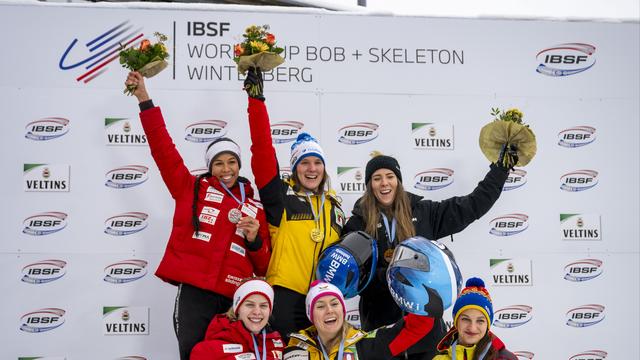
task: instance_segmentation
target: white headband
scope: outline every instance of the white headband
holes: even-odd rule
[[[238,159],[239,162],[241,158],[239,146],[236,143],[229,139],[225,139],[216,142],[211,145],[207,150],[205,154],[205,158],[207,169],[210,169],[211,161],[219,154],[223,152],[229,152],[235,155]]]
[[[237,315],[238,311],[238,308],[250,295],[257,294],[263,295],[268,300],[270,309],[274,308],[273,307],[273,303],[274,293],[272,288],[266,281],[257,279],[253,279],[245,282],[238,287],[235,292],[233,298],[233,303],[232,307],[235,314]]]

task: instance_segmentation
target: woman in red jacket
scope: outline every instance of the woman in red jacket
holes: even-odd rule
[[[124,84],[138,86],[133,94],[139,101],[141,122],[153,157],[164,181],[175,202],[172,231],[164,255],[156,273],[161,279],[178,286],[173,318],[181,360],[186,360],[195,344],[203,339],[208,325],[214,315],[223,312],[229,308],[233,294],[241,280],[254,275],[264,275],[268,266],[271,250],[268,228],[262,204],[253,198],[253,192],[250,182],[239,175],[241,155],[238,145],[230,139],[220,138],[211,143],[204,154],[208,172],[198,176],[192,175],[185,165],[168,132],[159,107],[155,107],[146,90],[143,77],[138,72],[130,72]]]
[[[217,315],[210,324],[206,334],[205,340],[197,344],[191,352],[191,360],[227,360],[246,359],[267,360],[282,359],[284,344],[280,335],[277,331],[271,331],[268,325],[268,321],[272,311],[274,293],[270,285],[264,280],[253,278],[243,283],[236,291],[233,298],[233,305],[226,314]]]

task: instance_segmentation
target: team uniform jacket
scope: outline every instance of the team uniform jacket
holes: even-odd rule
[[[440,353],[432,360],[448,360],[452,359],[452,350],[451,346],[453,342],[458,336],[457,330],[454,326],[440,342],[437,347],[437,348]],[[497,353],[492,359],[490,359],[486,356],[482,360],[517,360],[517,357],[512,353],[506,349],[504,343],[496,336],[490,332],[491,339],[492,337],[491,345]],[[482,351],[474,346],[469,347],[461,346],[456,346],[456,359],[463,360],[472,360],[475,351]]]
[[[267,273],[267,281],[273,286],[281,286],[305,295],[308,291],[308,286],[313,280],[318,257],[322,250],[339,240],[345,218],[338,199],[333,191],[326,191],[324,208],[319,218],[320,228],[324,235],[323,241],[316,243],[310,237],[310,233],[316,226],[310,205],[305,193],[296,193],[293,189],[293,182],[280,178],[278,163],[272,141],[269,118],[264,102],[249,97],[249,118],[252,146],[252,169],[269,225],[273,254]],[[313,194],[311,198],[311,205],[317,213],[321,203],[321,196]]]
[[[366,332],[352,327],[345,336],[343,359],[337,359],[339,344],[326,352],[331,360],[372,360],[402,359],[404,350],[411,354],[425,350],[423,348],[415,344],[433,336],[432,327],[434,323],[434,318],[409,314],[392,325],[380,328],[370,332]],[[314,325],[296,334],[292,334],[284,355],[284,360],[324,360],[318,341],[317,331]]]
[[[190,360],[223,360],[256,359],[253,340],[250,333],[245,327],[241,321],[230,321],[225,314],[220,314],[213,318],[209,326],[204,340],[198,343],[191,352]],[[282,359],[284,347],[282,339],[277,331],[266,332],[266,360]],[[262,334],[254,336],[261,356],[264,352],[263,345]]]
[[[185,283],[223,295],[231,299],[238,284],[242,279],[254,275],[264,275],[270,259],[270,240],[264,211],[260,202],[252,199],[253,191],[247,179],[239,178],[245,185],[247,212],[255,215],[260,222],[259,234],[254,243],[247,242],[243,237],[236,234],[236,225],[227,220],[228,212],[239,205],[223,188],[215,177],[204,178],[198,183],[199,189],[196,209],[200,219],[200,228],[197,238],[192,222],[192,210],[195,178],[186,167],[167,130],[159,106],[140,112],[142,124],[147,137],[152,156],[171,195],[175,201],[172,230],[164,255],[155,275],[172,284]],[[241,198],[238,183],[230,190],[237,198]]]
[[[462,231],[471,223],[487,213],[499,197],[509,172],[492,164],[490,170],[485,177],[469,195],[460,197],[454,197],[441,201],[433,201],[424,199],[420,196],[408,192],[411,205],[412,217],[416,235],[435,240]],[[380,217],[377,234],[378,258],[376,275],[360,295],[360,312],[363,329],[368,330],[394,322],[402,316],[402,312],[391,296],[386,281],[386,271],[389,264],[384,257],[385,251],[390,248],[387,232]],[[365,230],[365,219],[358,200],[354,206],[353,213],[343,230],[345,234],[352,231]]]

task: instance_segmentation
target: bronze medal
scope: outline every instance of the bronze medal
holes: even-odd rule
[[[384,259],[389,263],[391,263],[392,257],[393,259],[394,249],[386,249],[384,253]]]
[[[310,236],[313,241],[317,243],[321,242],[323,240],[324,236],[324,235],[321,230],[322,229],[317,228],[313,228],[310,232]]]
[[[242,213],[239,209],[235,208],[233,209],[231,209],[228,213],[228,220],[232,223],[237,224],[240,220],[242,217]]]

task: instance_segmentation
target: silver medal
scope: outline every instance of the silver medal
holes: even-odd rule
[[[239,222],[242,217],[242,213],[239,209],[235,208],[233,209],[231,209],[228,213],[228,219],[230,222],[235,224]]]

